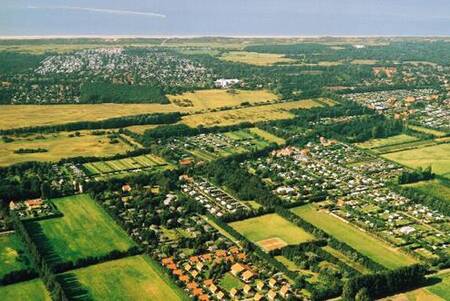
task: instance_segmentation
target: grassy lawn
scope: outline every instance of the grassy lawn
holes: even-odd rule
[[[417,137],[412,136],[404,134],[399,134],[401,135],[397,135],[386,138],[374,139],[361,143],[358,143],[357,146],[370,149],[380,147],[391,145],[401,144],[419,140]]]
[[[125,251],[134,245],[133,241],[128,236],[97,203],[86,194],[81,195],[71,196],[53,200],[55,204],[65,217],[40,221],[44,234],[48,238],[56,253],[64,260],[74,260],[90,256],[104,255],[114,250]]]
[[[446,135],[446,133],[441,131],[436,130],[423,127],[414,125],[408,125],[408,129],[409,128],[413,130],[427,134],[433,135],[437,137],[441,137]]]
[[[426,181],[410,184],[404,185],[407,187],[411,187],[420,191],[428,195],[430,195],[437,198],[446,200],[450,202],[450,187],[446,185],[445,184],[445,183],[441,181],[436,179],[437,180]]]
[[[294,262],[285,257],[280,255],[281,256],[275,256],[275,259],[284,265],[288,270],[292,271],[297,272],[301,270]]]
[[[185,102],[187,101],[191,103],[193,107],[198,110],[218,108],[228,106],[238,106],[243,102],[255,103],[256,102],[266,102],[279,99],[279,97],[273,93],[267,90],[233,90],[217,89],[210,89],[208,90],[200,90],[193,92],[188,92],[178,95],[168,95],[169,100],[175,105],[180,101]]]
[[[16,163],[30,161],[59,161],[60,159],[78,156],[104,156],[111,155],[128,151],[132,149],[130,146],[122,142],[111,144],[107,135],[93,135],[88,131],[80,131],[80,137],[69,137],[70,132],[62,132],[51,134],[13,137],[14,141],[9,143],[0,142],[0,166],[4,166]],[[13,152],[21,148],[30,149],[43,148],[48,150],[48,152],[38,153],[17,154]]]
[[[38,279],[5,286],[0,286],[0,296],[2,301],[47,301],[51,301],[50,296],[41,280]]]
[[[427,290],[440,297],[444,299],[445,300],[450,300],[450,271],[446,273],[438,276],[442,281],[436,284],[429,287],[427,287]]]
[[[146,256],[134,256],[99,264],[73,271],[80,283],[87,289],[94,300],[164,300],[168,301],[175,300],[188,300],[187,296],[164,274],[158,264]]]
[[[392,269],[415,263],[415,259],[392,248],[388,245],[380,240],[375,238],[370,235],[331,215],[321,211],[317,211],[312,204],[291,209],[293,212],[310,223],[321,229],[339,240],[348,244],[366,256],[388,268],[392,268]]]
[[[257,128],[250,128],[249,130],[250,132],[255,134],[270,142],[275,143],[279,145],[281,145],[285,143],[285,140],[270,133],[261,129]]]
[[[310,234],[276,214],[269,214],[232,223],[229,225],[253,242],[256,242],[267,239],[277,237],[283,240],[288,244],[300,244],[298,243],[309,241],[315,238]]]
[[[0,235],[0,277],[2,277],[8,273],[12,271],[16,271],[21,270],[28,268],[29,264],[29,259],[25,256],[24,251],[25,248],[17,235],[13,233],[10,234]]]
[[[230,273],[226,273],[219,283],[220,287],[224,289],[229,292],[232,288],[234,288],[238,289],[242,288],[244,284],[236,277]]]
[[[89,170],[90,174],[92,175],[104,173],[117,172],[128,170],[130,169],[147,168],[153,167],[160,164],[167,164],[162,168],[170,168],[171,166],[161,158],[153,155],[140,155],[142,156],[132,157],[116,160],[93,162],[83,164],[84,167]]]
[[[261,66],[267,66],[272,65],[276,63],[291,63],[295,62],[295,60],[288,58],[281,54],[266,53],[262,53],[242,51],[231,51],[233,52],[228,52],[222,55],[220,59],[227,61],[256,65]]]
[[[412,168],[425,167],[431,166],[434,173],[438,174],[450,179],[450,143],[445,143],[447,144],[442,144],[397,152],[386,154],[382,156],[388,159],[399,163]]]

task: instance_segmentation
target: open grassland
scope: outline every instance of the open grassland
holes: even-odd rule
[[[399,163],[412,168],[418,168],[420,167],[425,168],[431,166],[434,173],[438,174],[450,179],[450,144],[448,143],[408,150],[385,154],[382,156],[388,159]]]
[[[442,181],[435,179],[437,180],[426,181],[410,184],[404,185],[407,187],[411,187],[421,192],[436,198],[446,200],[450,202],[450,187],[447,185]]]
[[[233,52],[228,52],[224,54],[219,58],[226,61],[236,62],[261,66],[267,66],[272,65],[276,63],[279,64],[279,63],[286,64],[295,62],[295,60],[288,58],[281,54],[266,53],[262,53],[242,51],[231,51]]]
[[[325,212],[316,210],[316,208],[312,205],[307,205],[292,209],[293,212],[310,223],[321,229],[337,239],[348,244],[366,256],[388,268],[392,269],[415,263],[415,259],[392,248],[382,241],[335,217]]]
[[[255,134],[270,142],[275,143],[279,145],[281,145],[285,143],[285,140],[282,138],[276,136],[268,132],[258,128],[250,128],[249,130],[250,132]]]
[[[373,65],[378,63],[378,61],[377,60],[367,59],[356,59],[351,61],[351,64],[358,65]]]
[[[12,137],[15,141],[7,143],[0,141],[0,166],[4,166],[27,161],[58,161],[65,158],[80,156],[107,156],[128,151],[132,149],[129,145],[125,144],[120,139],[118,143],[111,144],[107,135],[93,135],[88,131],[81,131],[81,136],[68,137],[74,133],[66,132],[61,132],[52,134]],[[21,148],[26,149],[35,149],[40,148],[47,149],[47,152],[31,153],[17,154],[13,152]]]
[[[415,131],[420,132],[427,134],[433,135],[437,137],[441,137],[446,135],[446,133],[445,132],[436,130],[423,127],[414,125],[408,125],[408,128]]]
[[[42,281],[38,279],[35,280],[27,281],[5,286],[0,286],[0,299],[3,301],[23,301],[51,301],[51,298]]]
[[[367,268],[361,264],[353,260],[346,255],[339,251],[329,246],[326,246],[322,248],[324,249],[324,250],[340,260],[341,261],[363,274],[368,274],[372,272]]]
[[[427,288],[430,292],[444,299],[445,300],[450,300],[450,272],[448,272],[438,276],[438,278],[443,281],[438,283]]]
[[[187,105],[198,110],[203,110],[214,109],[224,107],[232,107],[241,105],[243,102],[247,102],[251,104],[268,102],[279,99],[279,97],[273,93],[267,90],[239,90],[210,89],[206,90],[200,90],[193,92],[188,92],[178,95],[167,95],[171,103],[176,106],[182,106]]]
[[[304,242],[313,240],[315,238],[310,234],[276,214],[269,214],[261,216],[231,223],[229,225],[250,240],[255,243],[269,239],[276,238],[283,240],[286,244],[298,244]]]
[[[130,131],[140,135],[144,134],[145,131],[151,129],[152,129],[159,126],[160,125],[137,125],[135,126],[130,126],[125,128],[129,130],[131,130]]]
[[[196,127],[200,125],[205,126],[223,126],[236,124],[244,122],[257,122],[271,120],[289,119],[294,117],[294,114],[290,113],[289,110],[296,109],[307,109],[322,106],[320,103],[312,99],[303,100],[259,106],[215,112],[200,114],[190,115],[182,117],[182,122],[187,125],[192,127]]]
[[[386,138],[372,139],[365,142],[359,143],[356,145],[362,148],[371,149],[387,146],[402,144],[418,140],[418,138],[416,137],[404,134],[399,134],[401,135],[397,135]]]
[[[164,300],[168,301],[177,300],[188,300],[181,289],[176,286],[154,261],[146,256],[134,256],[95,265],[77,270],[73,272],[79,281],[89,292],[93,300],[150,300]]]
[[[25,248],[17,235],[13,233],[0,235],[0,278],[9,273],[9,272],[22,270],[28,268],[29,264],[28,259],[24,254]]]
[[[75,260],[90,256],[97,256],[104,255],[114,250],[125,251],[134,245],[133,241],[128,236],[98,204],[87,194],[82,194],[53,200],[55,205],[64,215],[63,217],[46,220],[39,222],[42,227],[44,233],[56,254],[64,261]]]

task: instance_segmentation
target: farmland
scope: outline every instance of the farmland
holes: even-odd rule
[[[170,167],[163,159],[157,156],[153,155],[143,155],[135,157],[131,157],[123,159],[106,161],[101,161],[89,163],[85,163],[83,166],[87,172],[87,175],[92,176],[108,174],[118,174],[132,170],[142,169],[163,170]]]
[[[107,133],[100,135],[94,135],[88,131],[81,131],[79,135],[69,132],[60,132],[52,134],[24,136],[13,136],[14,141],[7,143],[0,141],[0,166],[4,166],[17,163],[29,161],[51,161],[55,162],[65,158],[80,156],[107,156],[125,152],[133,149],[128,145],[119,140],[115,143],[111,143],[111,139],[107,137]],[[36,149],[38,148],[46,149],[48,152],[25,153],[27,154],[14,153],[19,149]]]
[[[343,241],[370,258],[388,268],[395,268],[416,262],[411,257],[393,249],[381,241],[341,220],[326,213],[317,210],[311,205],[304,206],[298,207],[291,210],[297,215],[333,236],[337,239]]]
[[[450,158],[448,155],[450,152],[450,144],[448,143],[425,147],[414,149],[391,153],[382,156],[386,158],[412,168],[418,168],[420,167],[425,168],[431,166],[433,172],[440,175],[450,179]]]
[[[19,300],[40,301],[48,301],[52,300],[43,283],[41,280],[32,280],[23,282],[6,286],[0,286],[0,296],[2,297],[2,301],[15,301]]]
[[[64,215],[63,217],[46,220],[39,222],[42,228],[44,234],[55,253],[64,261],[75,260],[86,257],[104,255],[114,250],[125,251],[134,245],[131,239],[119,227],[103,210],[99,205],[86,194],[66,197],[54,200],[55,205]]]
[[[188,300],[183,291],[176,287],[167,276],[162,273],[161,268],[157,266],[155,262],[146,256],[136,256],[112,261],[77,270],[73,272],[79,281],[88,291],[94,300],[166,300],[170,301],[175,300]]]
[[[440,180],[433,180],[431,181],[427,181],[410,184],[406,185],[407,187],[411,187],[423,193],[439,199],[450,201],[450,187]]]
[[[375,139],[370,140],[366,142],[357,144],[360,147],[370,149],[375,149],[381,147],[393,145],[402,144],[418,140],[418,138],[404,134],[399,134],[401,135],[392,136],[387,138]]]
[[[0,277],[2,277],[6,274],[12,271],[16,271],[21,270],[28,268],[30,263],[28,257],[24,255],[25,249],[21,241],[17,235],[13,233],[14,234],[6,234],[0,235],[0,263],[1,261],[0,270]]]
[[[295,60],[285,57],[284,55],[268,53],[261,53],[241,51],[234,51],[226,53],[220,57],[222,60],[241,63],[256,65],[261,66],[267,66],[275,64],[285,64],[294,63]]]
[[[279,239],[280,246],[284,244],[297,244],[315,239],[314,237],[298,227],[276,214],[269,214],[267,215],[231,223],[232,227],[250,240],[258,244],[265,249],[265,241],[271,239]]]

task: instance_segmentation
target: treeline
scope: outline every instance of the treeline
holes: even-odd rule
[[[425,282],[425,277],[427,270],[425,266],[417,264],[400,268],[393,270],[385,271],[373,274],[357,276],[348,280],[344,285],[342,299],[348,301],[355,300],[355,296],[362,290],[366,290],[370,298],[379,298],[391,295],[402,291],[406,291],[419,286]]]
[[[169,102],[162,89],[156,85],[138,85],[116,84],[105,82],[94,82],[92,83],[88,83],[81,85],[80,92],[80,102],[85,103],[108,103],[112,102],[117,103],[154,103],[167,104]]]
[[[48,149],[42,148],[20,148],[16,150],[14,150],[14,153],[19,154],[39,153],[49,152],[48,151]]]
[[[450,217],[450,201],[443,199],[434,197],[421,192],[413,187],[404,187],[394,186],[391,188],[399,193],[408,198],[415,203],[424,205],[445,215]]]
[[[436,176],[435,175],[432,171],[431,166],[428,167],[424,169],[423,170],[420,166],[417,170],[411,171],[403,171],[398,177],[398,184],[404,184],[413,183],[426,180],[430,180],[434,178]]]
[[[0,135],[9,135],[39,132],[37,133],[67,131],[74,131],[90,129],[103,129],[120,128],[135,125],[162,124],[170,124],[178,122],[181,118],[181,114],[177,112],[171,113],[160,113],[136,115],[113,118],[97,121],[85,121],[75,122],[58,125],[41,126],[18,128],[16,129],[0,130]]]

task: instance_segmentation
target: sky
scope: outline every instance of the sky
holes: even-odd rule
[[[0,0],[0,36],[59,35],[104,35],[173,36],[266,36],[383,35],[450,35],[450,0],[219,0],[78,0]]]

